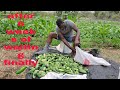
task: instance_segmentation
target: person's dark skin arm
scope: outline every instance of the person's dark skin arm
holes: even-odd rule
[[[72,47],[70,45],[67,41],[62,34],[63,33],[58,32],[60,33],[58,34],[61,39],[66,46],[72,50],[72,52],[75,52],[75,49]]]
[[[80,32],[76,25],[75,25],[72,27],[75,32],[76,32],[75,45],[76,46],[78,46],[80,43],[79,38],[80,40]]]

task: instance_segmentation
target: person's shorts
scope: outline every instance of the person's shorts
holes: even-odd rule
[[[72,37],[65,37],[64,35],[64,37],[68,42],[72,42]],[[60,35],[57,35],[57,40],[61,40],[62,39],[58,36]]]

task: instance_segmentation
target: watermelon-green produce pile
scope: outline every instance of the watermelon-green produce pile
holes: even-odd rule
[[[36,66],[37,67],[31,67],[29,72],[27,73],[32,74],[32,77],[35,78],[40,78],[44,76],[49,72],[53,72],[67,74],[75,74],[73,75],[78,74],[84,74],[88,73],[88,69],[85,67],[84,67],[80,64],[74,61],[73,58],[69,57],[71,56],[65,55],[64,55],[56,53],[49,53],[45,54],[42,54],[37,57],[36,57],[38,61],[38,62]]]

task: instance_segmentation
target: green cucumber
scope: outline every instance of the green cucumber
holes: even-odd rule
[[[21,74],[27,67],[28,66],[24,66],[15,72],[17,73],[15,74]]]
[[[27,73],[31,73],[32,74],[35,70],[36,69],[32,67],[30,71]]]
[[[37,75],[37,74],[39,71],[40,70],[35,70],[33,73],[33,78],[35,79]]]

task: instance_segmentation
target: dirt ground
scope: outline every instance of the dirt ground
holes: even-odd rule
[[[33,50],[25,50],[17,51],[13,50],[7,51],[2,48],[0,48],[0,78],[3,79],[24,79],[25,77],[25,72],[21,73],[23,74],[18,75],[17,76],[15,72],[19,69],[21,69],[19,68],[23,66],[12,65],[8,66],[9,65],[4,65],[3,62],[5,59],[12,60],[18,60],[17,55],[19,53],[25,52],[24,53],[25,57],[24,58],[24,60],[28,59],[26,60],[30,59],[31,56],[33,52],[36,52]]]
[[[102,48],[104,49],[100,49],[100,55],[106,59],[115,61],[116,63],[120,63],[120,49],[106,48]]]
[[[3,60],[7,59],[12,60],[17,60],[17,54],[23,52],[24,52],[25,56],[24,60],[25,59],[30,59],[31,56],[34,51],[33,50],[29,51],[31,50],[24,51],[26,50],[19,51],[11,50],[12,51],[7,51],[2,48],[0,48],[0,79],[24,79],[25,77],[25,72],[21,73],[23,74],[18,75],[17,76],[15,72],[21,67],[16,65],[12,66],[11,64],[11,66],[7,66],[3,65]],[[100,49],[100,53],[103,57],[108,59],[111,60],[116,61],[114,62],[120,63],[120,50],[119,49],[105,48],[104,49]]]

